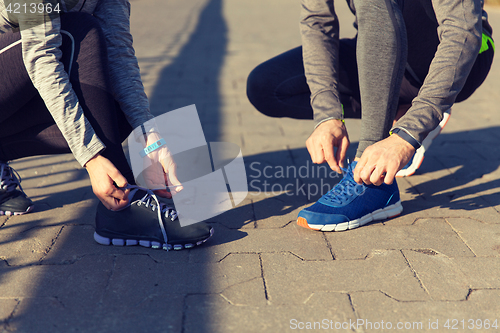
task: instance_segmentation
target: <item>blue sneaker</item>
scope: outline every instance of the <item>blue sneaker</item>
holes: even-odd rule
[[[343,169],[344,173],[343,179],[331,190],[320,198],[316,203],[309,207],[302,210],[298,215],[298,225],[310,229],[322,231],[341,231],[358,227],[375,220],[381,220],[393,217],[399,215],[403,209],[400,199],[399,190],[395,180],[391,185],[383,184],[379,186],[371,185],[357,184],[353,179],[353,172],[357,162],[351,162],[347,169]]]

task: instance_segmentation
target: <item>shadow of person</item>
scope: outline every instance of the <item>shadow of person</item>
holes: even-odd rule
[[[490,128],[459,132],[441,134],[435,141],[428,152],[422,165],[415,175],[406,179],[412,186],[407,192],[418,195],[411,200],[403,203],[407,214],[418,210],[437,207],[455,210],[475,210],[481,208],[494,207],[500,205],[500,182],[498,170],[500,164],[499,127]]]
[[[423,210],[439,207],[454,210],[465,210],[470,211],[482,208],[500,206],[500,179],[495,173],[500,166],[499,127],[484,129],[440,134],[426,154],[426,158],[416,175],[398,180],[402,186],[401,182],[407,181],[412,185],[401,194],[407,193],[416,194],[411,200],[403,200],[403,216]],[[296,215],[302,207],[316,201],[339,181],[343,176],[322,172],[326,165],[313,165],[306,149],[302,148],[244,156],[250,193],[241,205],[215,218],[218,223],[229,229],[264,227],[283,227],[296,219]],[[269,218],[276,220],[268,223]],[[303,172],[299,174],[300,167]],[[384,221],[371,222],[380,223]]]

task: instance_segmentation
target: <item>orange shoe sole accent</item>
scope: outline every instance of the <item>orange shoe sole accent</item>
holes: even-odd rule
[[[306,219],[301,217],[298,217],[297,224],[300,226],[311,230],[315,230],[316,231],[320,229],[314,229],[309,226]]]

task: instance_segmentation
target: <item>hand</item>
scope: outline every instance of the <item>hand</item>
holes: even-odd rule
[[[125,190],[119,189],[127,186],[127,180],[109,160],[98,154],[85,164],[85,167],[89,175],[93,191],[106,208],[113,210],[118,210],[123,208],[128,205],[128,194],[130,190]],[[113,183],[114,182],[119,187],[116,187]]]
[[[330,168],[338,173],[342,173],[340,167],[344,167],[343,162],[345,158],[347,150],[350,144],[347,132],[344,123],[340,120],[333,119],[324,122],[316,128],[306,142],[306,146],[311,156],[313,163],[320,164],[326,162],[329,164]],[[334,152],[334,147],[338,148],[335,156]]]
[[[410,144],[395,133],[389,137],[370,146],[364,151],[355,168],[354,173],[354,179],[358,184],[364,183],[368,185],[373,184],[378,186],[383,183],[390,184],[394,181],[396,173],[407,164],[415,152],[415,148]]]
[[[163,197],[170,198],[177,193],[181,191],[183,187],[177,177],[176,170],[176,165],[169,150],[166,146],[163,146],[150,153],[144,157],[144,162],[148,165],[144,169],[143,175],[146,182],[146,186],[150,189],[156,189],[154,192],[158,195]],[[149,133],[146,142],[146,147],[161,139],[158,133]],[[169,190],[166,189],[167,185],[169,186]]]

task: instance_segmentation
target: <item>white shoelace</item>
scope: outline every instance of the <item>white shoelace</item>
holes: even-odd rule
[[[6,163],[0,162],[0,190],[6,190],[6,192],[10,192],[14,190],[18,185],[20,189],[22,191],[23,191],[21,185],[20,186],[21,178],[17,172],[13,169]]]
[[[153,211],[157,210],[158,214],[158,220],[164,239],[164,248],[168,249],[168,239],[165,228],[162,218],[162,214],[164,214],[166,218],[170,219],[171,221],[175,221],[177,219],[178,215],[177,211],[173,208],[165,204],[160,202],[157,197],[152,190],[134,185],[128,185],[124,188],[134,190],[132,189],[142,190],[147,193],[141,198],[137,204],[139,206],[144,205],[149,208],[150,207]],[[156,202],[156,205],[153,204],[152,199]],[[133,195],[136,193],[131,193],[128,195]]]

